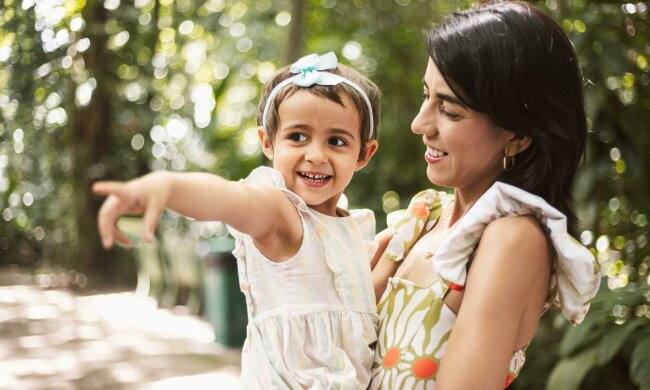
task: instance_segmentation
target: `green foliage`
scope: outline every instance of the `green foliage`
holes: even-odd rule
[[[255,111],[262,84],[277,68],[286,65],[288,52],[336,52],[340,60],[362,71],[381,87],[383,95],[379,153],[356,177],[348,191],[351,205],[375,209],[380,229],[386,213],[406,205],[413,193],[430,186],[425,174],[421,140],[410,132],[410,123],[421,102],[421,79],[427,60],[422,31],[442,16],[470,3],[466,1],[394,0],[303,0],[303,16],[291,15],[293,0],[134,0],[57,0],[49,2],[5,0],[0,10],[0,210],[0,262],[73,268],[112,282],[134,279],[133,261],[124,250],[102,251],[96,238],[95,215],[101,200],[89,194],[92,181],[100,179],[128,179],[155,169],[211,171],[232,179],[242,177],[263,161],[256,137]],[[647,2],[627,3],[608,1],[545,0],[535,2],[554,16],[569,34],[579,54],[585,78],[585,94],[589,124],[588,153],[574,189],[583,229],[580,239],[600,260],[605,284],[584,323],[573,329],[559,314],[546,314],[530,348],[525,369],[510,388],[572,388],[607,389],[648,388],[648,341],[650,248],[648,241],[650,198],[645,180],[650,172],[650,131],[650,50]],[[173,214],[164,218],[162,229],[170,231],[195,228]],[[290,19],[304,22],[302,40],[289,40]],[[220,230],[216,227],[192,233],[205,236]]]
[[[586,377],[592,383],[597,383],[598,388],[627,388],[631,385],[630,380],[638,386],[647,382],[649,356],[646,351],[650,340],[650,317],[647,302],[650,295],[650,288],[631,285],[626,289],[601,291],[592,304],[589,314],[583,323],[576,327],[570,327],[565,321],[562,326],[567,327],[561,342],[559,351],[560,359],[550,375],[546,385],[546,389],[579,389]],[[624,365],[629,367],[629,379],[625,382],[621,382],[620,378],[612,374],[622,361],[630,361]],[[595,388],[591,386],[583,388]]]
[[[547,384],[547,389],[556,389],[575,390],[580,388],[580,385],[587,372],[594,366],[597,359],[598,351],[596,347],[592,347],[581,351],[573,356],[560,362],[555,368],[551,374]]]
[[[632,353],[632,359],[630,375],[632,380],[637,384],[643,386],[650,386],[650,334],[646,333],[646,337],[637,344]]]

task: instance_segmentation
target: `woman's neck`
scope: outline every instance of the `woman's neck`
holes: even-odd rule
[[[451,217],[449,222],[449,226],[452,226],[468,212],[483,194],[487,189],[483,191],[479,192],[470,192],[462,190],[463,189],[456,188],[454,192],[454,201],[452,207],[453,207]]]

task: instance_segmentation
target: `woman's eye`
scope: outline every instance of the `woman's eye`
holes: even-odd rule
[[[299,142],[303,142],[307,140],[307,137],[303,134],[297,133],[293,133],[288,136],[288,139],[292,141]]]
[[[453,121],[457,121],[457,120],[461,119],[461,115],[459,115],[447,110],[444,104],[441,104],[440,106],[440,110],[441,114]]]
[[[329,141],[330,144],[334,146],[343,146],[347,145],[347,142],[341,138],[331,138]]]
[[[422,94],[422,95],[424,99],[425,100],[429,100],[430,96],[428,92],[426,91],[425,90]]]

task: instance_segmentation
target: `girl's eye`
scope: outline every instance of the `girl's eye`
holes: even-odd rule
[[[461,119],[461,115],[459,115],[447,110],[444,104],[441,104],[439,109],[442,115],[446,116],[449,119],[453,121],[457,121],[457,120]]]
[[[425,100],[429,100],[430,96],[428,92],[429,91],[424,91],[422,94],[422,95],[424,99]]]
[[[331,138],[329,141],[330,145],[337,146],[343,146],[347,145],[347,143],[344,139],[336,137],[335,138]]]
[[[303,134],[297,133],[293,133],[288,136],[288,138],[289,140],[297,142],[303,142],[307,140],[307,137]]]

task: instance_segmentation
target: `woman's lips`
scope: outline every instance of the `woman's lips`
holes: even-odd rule
[[[445,152],[432,148],[427,148],[427,150],[424,155],[425,160],[430,164],[432,164],[440,161],[449,155]]]

